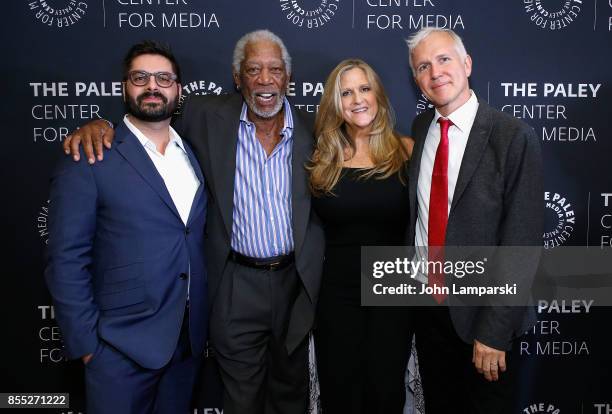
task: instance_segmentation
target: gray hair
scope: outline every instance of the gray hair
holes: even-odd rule
[[[273,42],[279,46],[287,75],[291,75],[291,58],[282,40],[275,34],[268,30],[256,30],[243,35],[238,41],[235,46],[233,54],[233,62],[232,64],[234,73],[240,73],[240,67],[245,58],[245,49],[247,45],[252,42],[262,41],[263,40]]]
[[[433,27],[424,27],[405,40],[409,50],[409,63],[413,73],[413,76],[416,76],[416,69],[413,65],[412,55],[415,48],[426,38],[433,33],[447,33],[452,39],[454,41],[455,47],[461,58],[464,59],[467,57],[467,52],[460,36],[456,34],[453,30],[449,29]]]

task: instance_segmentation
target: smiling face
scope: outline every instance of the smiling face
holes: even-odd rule
[[[150,76],[147,82],[144,86],[135,86],[129,79],[124,82],[124,90],[127,112],[136,118],[148,122],[159,122],[170,118],[176,109],[181,90],[181,85],[175,82],[167,88],[161,87],[157,84],[154,76]],[[150,54],[144,54],[134,58],[129,71],[143,71],[151,73],[162,72],[174,73],[172,63],[166,58],[160,55]]]
[[[376,117],[378,110],[376,95],[364,71],[360,68],[353,68],[344,72],[340,78],[340,89],[342,116],[346,124],[348,133],[352,135],[359,130],[369,132]]]
[[[282,56],[281,48],[275,43],[269,40],[259,40],[247,44],[245,48],[245,56],[240,68],[240,73],[234,73],[234,81],[241,91],[250,111],[260,118],[270,118],[278,114],[283,106],[284,98],[289,78]]]
[[[468,78],[471,74],[472,62],[469,55],[461,56],[451,36],[442,32],[434,32],[422,40],[414,49],[412,53],[412,58],[415,74],[415,81],[425,95],[434,105],[443,116],[447,116],[466,102],[470,96]]]

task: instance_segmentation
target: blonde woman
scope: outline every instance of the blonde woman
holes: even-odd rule
[[[318,305],[315,338],[322,404],[324,414],[349,413],[402,413],[405,398],[404,375],[411,348],[412,318],[409,308],[373,308],[360,306],[360,249],[362,245],[404,245],[409,218],[409,207],[407,165],[413,142],[410,138],[400,136],[395,132],[393,111],[378,76],[368,64],[358,59],[349,59],[339,63],[328,77],[315,123],[316,148],[309,166],[313,206],[323,222],[326,238],[326,250],[321,290]]]

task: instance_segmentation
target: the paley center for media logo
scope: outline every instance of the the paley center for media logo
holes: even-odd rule
[[[320,0],[316,1],[308,0],[280,0],[280,7],[284,15],[288,21],[297,27],[307,29],[315,29],[323,26],[331,22],[336,14],[339,12],[340,4],[340,0]]]
[[[541,28],[553,31],[563,29],[578,19],[583,6],[583,0],[523,0],[523,5],[525,12],[529,17],[532,23]]]
[[[183,105],[188,96],[193,95],[207,95],[211,94],[218,95],[224,94],[223,87],[218,83],[213,81],[199,80],[194,80],[184,83],[182,86],[182,93],[179,99],[179,105],[177,109],[176,113],[180,113]]]
[[[543,236],[545,249],[554,248],[563,245],[568,241],[572,234],[576,225],[575,221],[576,217],[571,202],[564,196],[558,192],[544,192],[544,198],[546,210],[545,221],[545,230]]]
[[[79,0],[34,0],[28,2],[28,6],[36,20],[45,25],[51,27],[64,28],[69,27],[81,21],[86,14],[88,9],[88,5],[87,1]]]

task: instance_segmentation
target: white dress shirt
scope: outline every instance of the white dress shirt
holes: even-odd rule
[[[440,141],[440,126],[437,121],[442,116],[436,108],[434,117],[429,127],[424,145],[419,171],[417,187],[417,215],[415,239],[415,246],[424,248],[418,250],[416,260],[422,257],[427,259],[428,233],[428,221],[431,181],[437,148]],[[472,90],[471,95],[467,102],[446,117],[454,124],[450,126],[448,133],[449,143],[448,176],[448,213],[450,211],[459,172],[470,132],[478,109],[478,100]],[[417,275],[417,279],[427,283],[426,275]]]
[[[188,218],[197,189],[201,183],[197,177],[189,159],[182,140],[173,128],[169,126],[170,137],[170,141],[167,146],[164,155],[158,152],[154,143],[150,140],[135,126],[130,122],[128,116],[124,115],[124,122],[129,129],[138,139],[145,149],[163,180],[175,206],[176,207],[183,222],[187,224]]]

